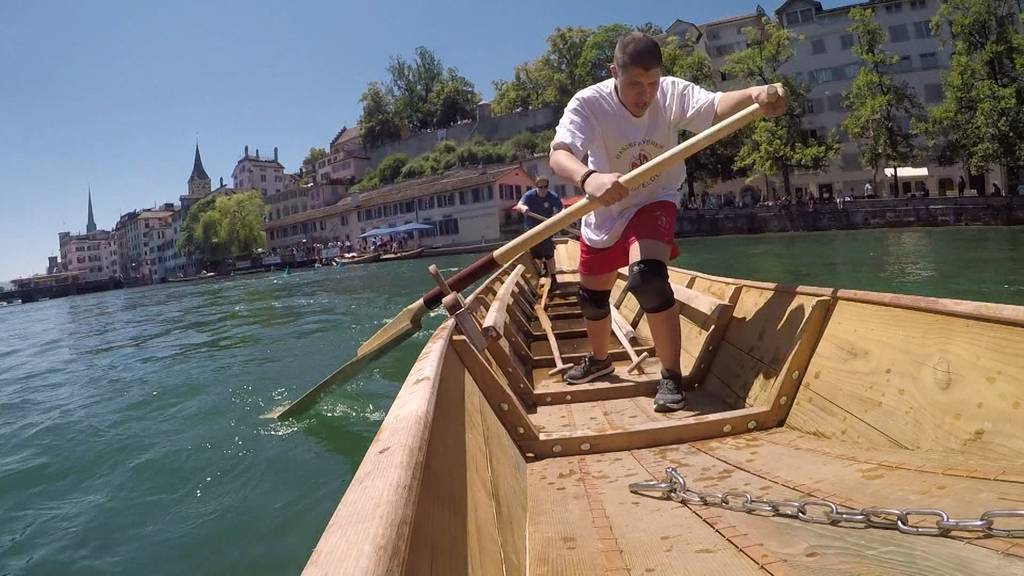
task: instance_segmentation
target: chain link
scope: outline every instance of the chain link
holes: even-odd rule
[[[798,501],[776,500],[757,498],[744,491],[727,491],[723,493],[701,492],[688,487],[683,475],[675,467],[667,467],[665,481],[632,483],[628,487],[633,493],[656,492],[676,502],[713,506],[741,512],[796,518],[805,522],[821,524],[858,524],[878,528],[897,530],[902,533],[918,535],[947,536],[951,531],[970,532],[980,532],[993,536],[1012,538],[1024,538],[1024,528],[1000,528],[995,526],[998,518],[1024,518],[1024,509],[1003,509],[986,511],[979,518],[953,519],[943,510],[931,508],[910,508],[902,509],[879,507],[869,507],[858,510],[845,508],[825,499],[806,499]],[[934,526],[913,524],[912,518],[935,517]]]

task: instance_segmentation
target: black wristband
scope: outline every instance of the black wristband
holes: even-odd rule
[[[596,170],[592,169],[588,169],[580,178],[579,182],[579,186],[582,192],[585,194],[587,193],[585,189],[585,183],[590,176],[597,172]]]

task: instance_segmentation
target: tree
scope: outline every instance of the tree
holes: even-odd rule
[[[405,165],[409,162],[408,156],[400,153],[395,153],[387,156],[381,161],[376,170],[377,176],[381,184],[390,184],[396,182]]]
[[[686,160],[688,194],[693,194],[695,181],[707,183],[713,180],[727,180],[737,177],[738,173],[733,167],[733,162],[738,152],[741,138],[737,133],[699,152]],[[709,89],[714,89],[715,85],[711,63],[705,53],[681,45],[676,37],[669,37],[662,41],[663,75],[679,77]],[[680,134],[681,141],[687,135]]]
[[[881,45],[889,40],[881,26],[875,21],[873,10],[855,6],[848,14],[853,23],[849,30],[856,38],[852,51],[863,63],[843,99],[843,106],[849,111],[841,127],[857,144],[862,165],[873,170],[873,181],[877,189],[877,174],[880,165],[887,164],[893,168],[896,188],[894,197],[899,195],[898,166],[910,163],[916,155],[914,137],[909,128],[911,120],[921,115],[922,107],[913,90],[906,83],[895,81],[890,70],[900,58],[883,50]]]
[[[481,99],[471,82],[459,74],[455,68],[448,68],[442,80],[435,86],[430,94],[428,102],[433,118],[431,128],[444,128],[458,123],[465,120],[471,120],[475,118],[475,110]]]
[[[784,192],[790,195],[790,174],[793,169],[824,170],[839,151],[839,145],[833,134],[823,138],[812,138],[803,130],[802,123],[806,99],[806,88],[780,73],[780,69],[793,55],[791,44],[794,35],[779,23],[765,17],[761,27],[750,27],[746,29],[748,47],[729,56],[722,71],[753,84],[763,85],[782,82],[787,94],[787,111],[780,117],[758,121],[740,148],[734,164],[738,168],[745,168],[770,176],[782,176]]]
[[[370,82],[360,98],[362,105],[362,111],[359,122],[360,132],[364,145],[370,148],[375,148],[386,142],[401,138],[402,129],[395,113],[393,102],[383,86],[376,82]]]
[[[1024,38],[1015,25],[1015,20],[1019,19],[1020,5],[1013,0],[948,0],[942,3],[932,25],[933,33],[938,34],[944,27],[950,31],[952,39],[952,53],[950,69],[943,77],[944,100],[930,110],[927,121],[919,125],[934,148],[938,160],[946,165],[961,161],[969,174],[986,172],[993,163],[1016,167],[1024,163],[1024,83]]]
[[[304,166],[315,166],[316,162],[327,157],[327,153],[325,149],[316,147],[311,147],[307,155],[301,164]]]
[[[255,249],[265,247],[266,239],[262,226],[266,207],[257,191],[246,191],[227,196],[208,196],[191,208],[182,227],[177,247],[182,254],[200,257],[207,263],[219,263],[229,256],[251,254]]]

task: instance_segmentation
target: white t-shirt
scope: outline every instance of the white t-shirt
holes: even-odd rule
[[[566,144],[578,158],[588,155],[588,167],[602,173],[614,172],[625,174],[678,144],[678,131],[683,129],[696,133],[709,128],[713,122],[720,93],[710,92],[690,82],[674,77],[662,77],[656,99],[640,118],[634,117],[620,101],[616,92],[614,79],[609,79],[579,91],[568,104],[556,129],[554,141]],[[600,207],[582,219],[582,238],[588,245],[599,248],[608,247],[616,242],[629,220],[643,205],[666,199],[678,205],[679,194],[677,189],[685,177],[685,167],[681,162],[678,167],[667,170],[659,176],[631,191],[626,198],[610,207]]]

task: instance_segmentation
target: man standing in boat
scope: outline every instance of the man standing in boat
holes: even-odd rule
[[[542,222],[526,214],[529,212],[547,218],[562,210],[563,206],[559,197],[553,193],[549,193],[549,183],[547,178],[540,176],[535,182],[536,187],[526,192],[513,208],[523,215],[524,230],[528,230]],[[545,274],[554,282],[554,241],[549,237],[533,247],[530,251],[533,258],[544,262],[545,268]]]
[[[714,94],[683,79],[661,76],[662,56],[657,41],[637,31],[618,40],[609,79],[579,91],[567,105],[551,145],[550,164],[555,174],[571,180],[602,206],[583,218],[579,271],[581,283],[579,297],[592,353],[566,375],[567,383],[583,383],[615,371],[608,357],[610,334],[610,293],[619,268],[629,265],[628,288],[646,314],[657,353],[663,367],[655,401],[655,411],[682,410],[685,401],[680,365],[681,340],[677,304],[668,278],[667,263],[679,253],[673,238],[679,183],[684,181],[685,167],[669,169],[629,192],[618,180],[622,176],[677,144],[679,130],[699,132],[757,102],[769,116],[780,116],[786,109],[784,94],[773,101],[766,86]]]

